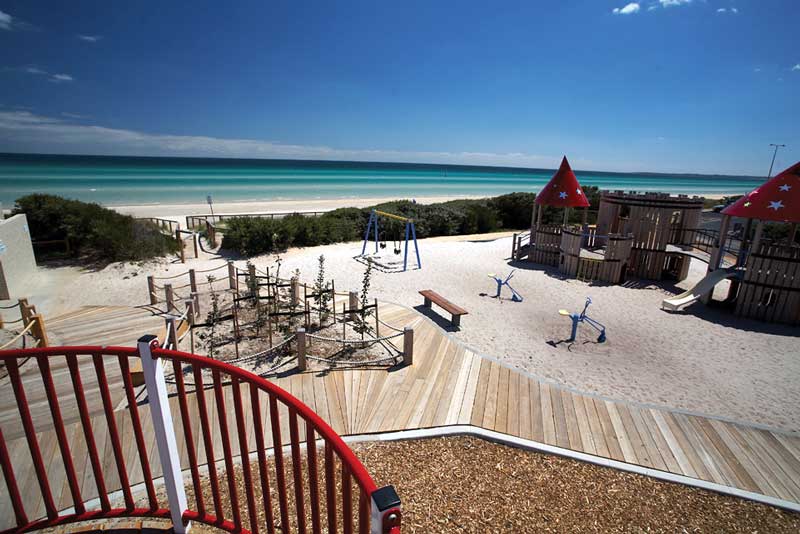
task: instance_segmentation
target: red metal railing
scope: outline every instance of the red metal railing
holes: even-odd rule
[[[0,358],[8,373],[0,388],[6,408],[10,399],[16,403],[20,419],[5,416],[0,422],[0,460],[7,496],[0,495],[0,510],[6,509],[8,518],[0,518],[0,534],[28,531],[76,521],[120,517],[172,518],[176,532],[182,532],[187,521],[197,521],[236,533],[311,532],[399,532],[400,504],[392,488],[378,489],[366,469],[332,428],[307,406],[276,385],[239,368],[201,356],[158,348],[151,336],[140,340],[138,348],[108,347],[57,347],[0,352]],[[135,388],[130,373],[130,358],[142,359],[147,390]],[[174,391],[166,395],[162,366],[171,365],[175,378]],[[158,491],[162,481],[167,493]]]

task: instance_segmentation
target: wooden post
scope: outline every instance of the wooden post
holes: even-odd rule
[[[3,329],[4,327],[4,323],[2,315],[2,313],[0,313],[0,329]]]
[[[290,278],[290,286],[291,304],[292,308],[296,306],[299,300],[299,280],[295,277]],[[280,283],[279,282],[276,278],[276,283]]]
[[[763,225],[763,220],[758,220],[753,240],[750,251],[751,254],[757,254],[760,243],[762,237],[763,229],[764,223]]]
[[[788,242],[789,246],[793,246],[795,243],[796,237],[797,235],[798,223],[793,223],[790,227],[789,236],[789,240]]]
[[[161,465],[174,532],[178,534],[187,534],[187,529],[183,522],[183,515],[188,509],[175,431],[164,377],[163,360],[153,357],[151,345],[158,346],[157,337],[150,335],[138,339],[138,350],[143,370],[149,406],[149,412],[152,419],[157,448]]]
[[[349,320],[353,322],[357,321],[357,316],[356,311],[359,305],[359,301],[357,292],[351,291],[349,293],[349,306],[350,310],[349,316]]]
[[[167,307],[167,312],[171,312],[175,308],[174,301],[174,295],[173,291],[172,284],[166,283],[164,286],[165,292],[165,296]]]
[[[378,307],[378,303],[377,299],[374,299],[375,309],[375,328],[376,338],[380,338],[379,330],[379,326]]]
[[[167,338],[164,343],[173,350],[178,350],[178,346],[177,327],[174,315],[166,318],[167,327]]]
[[[147,277],[148,291],[149,295],[150,305],[155,305],[158,303],[158,299],[156,293],[154,278],[152,275]]]
[[[567,226],[568,223],[569,209],[567,206],[565,209],[564,207],[564,213],[563,226]]]
[[[179,228],[175,230],[175,236],[178,242],[179,246],[181,263],[185,263],[185,249],[183,240],[181,234],[180,230]]]
[[[305,325],[306,329],[308,329],[310,325],[310,310],[309,305],[307,300],[305,300],[304,305],[304,315]]]
[[[306,332],[304,328],[299,328],[296,333],[297,349],[298,369],[302,372],[307,370],[306,349]]]
[[[414,332],[413,328],[409,327],[405,327],[403,333],[404,333],[403,340],[403,361],[404,365],[410,366],[413,364],[414,342]]]
[[[190,292],[194,294],[195,293],[197,293],[196,274],[194,269],[190,269],[189,271],[190,287]]]
[[[39,341],[39,347],[49,347],[49,342],[45,326],[44,318],[42,314],[37,314],[32,317],[32,319],[35,323],[31,330],[32,336]]]
[[[200,308],[199,293],[195,292],[191,293],[191,295],[193,302],[193,312],[195,316],[195,317],[199,316],[201,312]]]
[[[20,313],[21,319],[22,317],[23,328],[27,326],[30,320],[30,312],[28,303],[26,298],[19,298],[18,302]]]
[[[331,308],[333,312],[332,314],[333,316],[333,324],[336,324],[336,301],[335,282],[333,279],[331,282],[331,295],[332,301]]]
[[[228,265],[229,288],[234,291],[238,290],[238,284],[235,266],[233,262],[229,260],[227,265]]]
[[[195,324],[194,303],[194,299],[189,299],[185,301],[185,305],[187,313],[187,321],[189,325],[190,347],[190,353],[194,354],[194,336],[193,329]]]
[[[199,257],[198,242],[199,238],[197,233],[193,231],[192,236],[194,253],[194,257],[197,258]]]

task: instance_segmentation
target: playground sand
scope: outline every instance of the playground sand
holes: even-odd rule
[[[525,299],[520,303],[511,302],[507,289],[503,301],[492,298],[497,286],[487,273],[507,274],[513,267],[508,262],[512,239],[506,235],[487,242],[492,236],[466,236],[462,238],[435,238],[419,241],[424,269],[393,273],[375,272],[370,296],[415,308],[423,302],[417,291],[431,288],[469,311],[453,336],[478,352],[549,381],[596,395],[708,414],[800,432],[800,362],[797,348],[799,329],[738,318],[729,313],[695,304],[685,312],[671,313],[660,310],[661,299],[687,289],[705,274],[705,264],[694,262],[688,279],[677,285],[632,282],[624,286],[592,285],[572,279],[562,279],[557,270],[520,262],[511,284]],[[30,298],[47,317],[87,304],[140,305],[147,303],[146,275],[164,276],[221,265],[222,259],[205,255],[205,259],[188,259],[185,265],[168,260],[143,264],[113,264],[99,271],[81,271],[73,267],[42,268],[35,279]],[[359,242],[293,250],[283,253],[283,274],[299,269],[302,279],[310,283],[316,276],[318,255],[325,254],[327,278],[335,278],[337,291],[360,289],[364,266],[353,258],[362,249]],[[588,314],[607,326],[607,343],[596,344],[597,332],[582,324],[577,343],[558,343],[569,336],[570,320],[557,314],[560,308],[579,313],[587,295],[594,299]],[[252,259],[260,269],[272,265],[271,255]],[[429,316],[445,325],[437,308]]]

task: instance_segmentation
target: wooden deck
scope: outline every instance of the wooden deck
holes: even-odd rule
[[[737,488],[800,504],[800,437],[736,423],[584,395],[534,378],[472,352],[415,311],[394,305],[381,304],[381,319],[396,327],[413,326],[415,330],[415,364],[411,367],[388,370],[342,370],[323,374],[299,373],[274,380],[321,415],[340,434],[349,435],[456,425],[471,425],[554,446]],[[9,442],[9,450],[29,498],[25,500],[32,516],[42,515],[44,510],[29,460],[25,440],[17,438]],[[51,458],[50,468],[57,480],[64,480],[63,467],[52,430],[44,430],[39,434],[45,458]],[[85,499],[96,493],[84,449],[75,447],[82,452],[76,459],[78,470],[86,472],[82,489]],[[133,440],[123,437],[131,482],[142,480]],[[146,405],[141,407],[153,469],[158,472],[158,460]],[[0,496],[0,529],[13,518],[6,494]],[[95,417],[94,424],[105,440],[99,450],[110,450],[110,442],[103,417]],[[118,411],[117,420],[123,434],[131,430],[128,411]],[[55,492],[61,506],[69,506],[70,492],[66,486]],[[213,432],[216,450],[222,456],[219,425],[215,418]],[[200,433],[193,429],[199,458],[205,455]],[[183,436],[177,404],[172,407],[179,436]],[[248,443],[254,444],[252,421],[247,421]],[[196,414],[197,405],[194,394],[189,396],[190,412]],[[80,441],[80,426],[73,423],[69,430]],[[206,395],[211,414],[215,411],[213,395]],[[187,445],[180,437],[178,445],[184,459]],[[234,419],[229,417],[230,432],[235,435]],[[226,407],[231,408],[232,398],[228,389]],[[281,425],[288,425],[286,414],[281,415]],[[261,412],[268,421],[268,411],[264,405]],[[233,442],[234,455],[239,449]],[[290,435],[286,427],[281,434]],[[116,488],[112,479],[110,489]]]

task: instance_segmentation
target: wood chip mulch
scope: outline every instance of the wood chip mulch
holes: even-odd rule
[[[588,532],[737,532],[757,533],[800,532],[800,515],[765,505],[686,486],[556,456],[537,453],[466,437],[359,444],[352,447],[379,485],[394,484],[403,503],[403,533]]]

